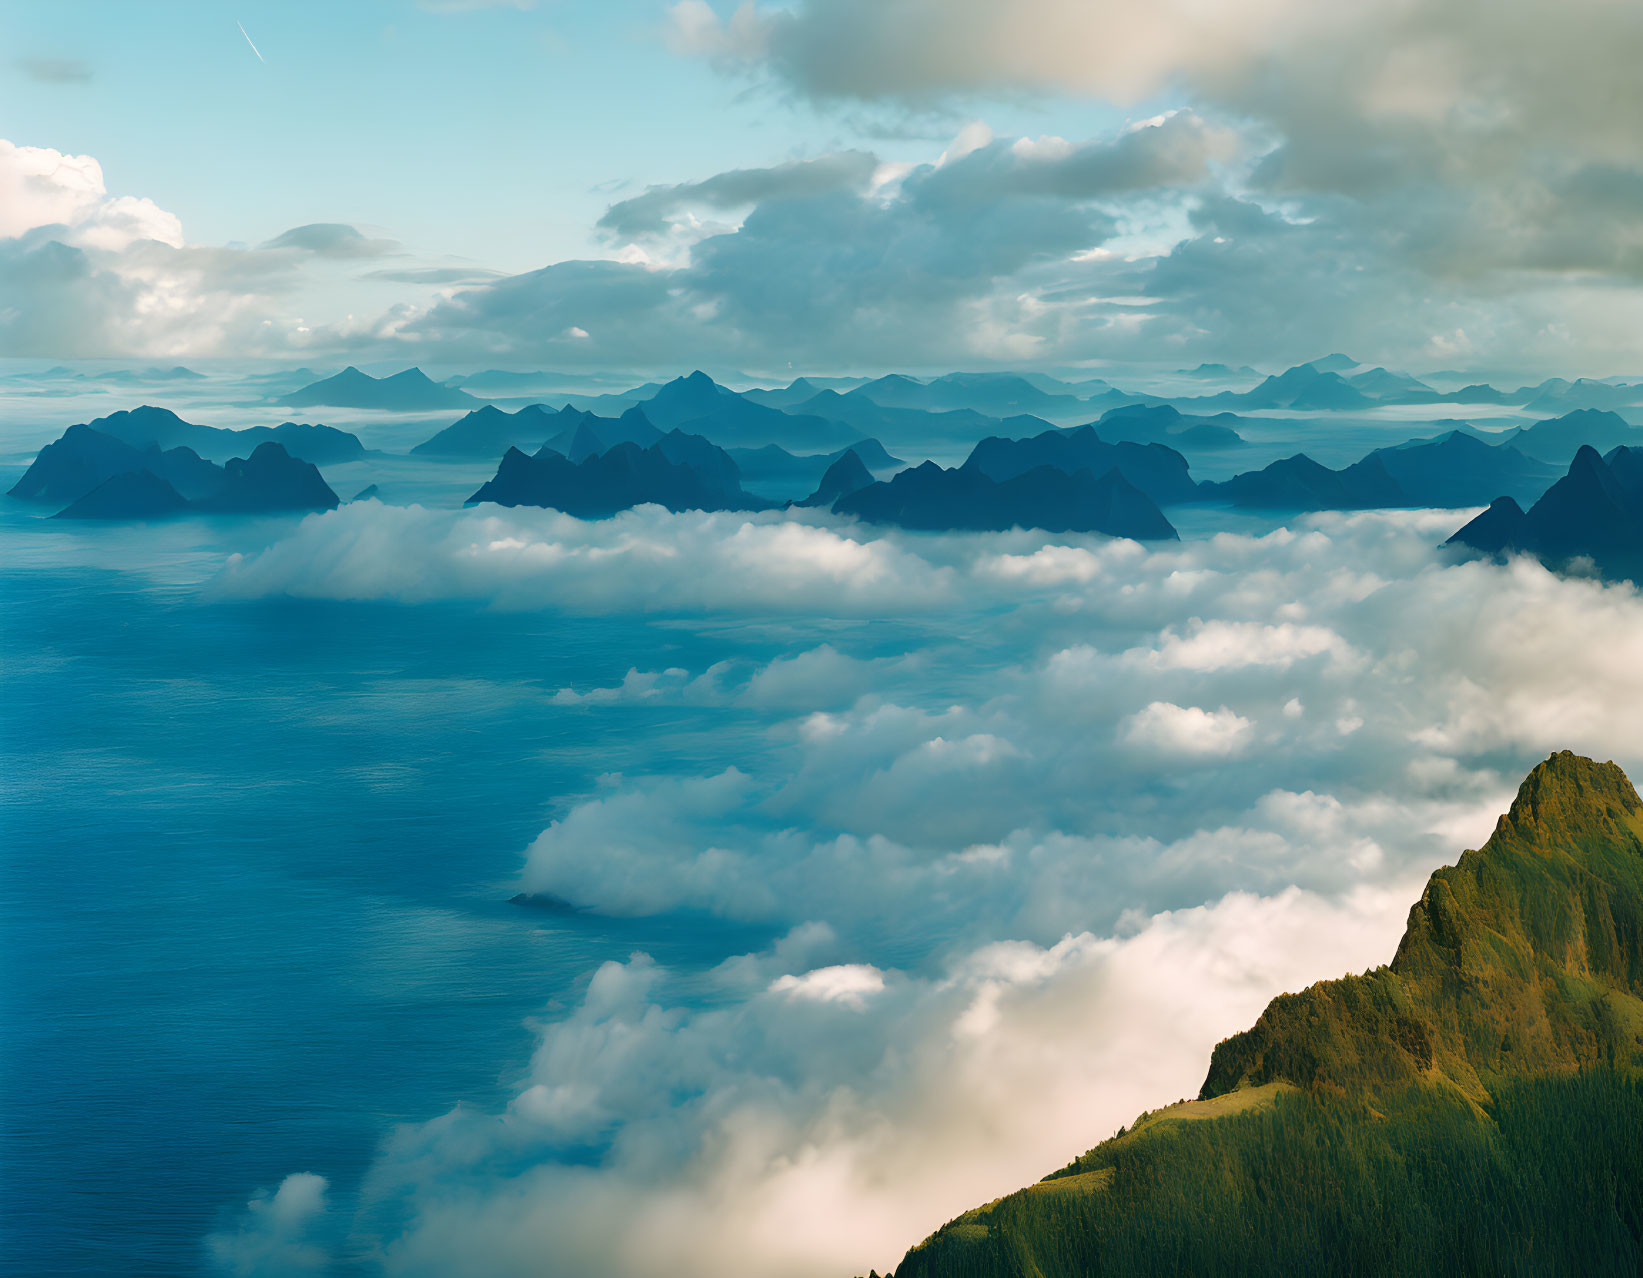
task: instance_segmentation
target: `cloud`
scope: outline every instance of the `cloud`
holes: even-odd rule
[[[398,269],[379,269],[364,273],[360,278],[379,281],[429,285],[482,284],[501,277],[504,273],[486,268],[457,266]]]
[[[80,246],[105,249],[121,249],[140,239],[150,239],[179,248],[183,240],[178,220],[145,199],[108,196],[101,167],[93,157],[69,155],[47,148],[19,146],[0,138],[0,238],[16,238],[38,228],[62,227],[65,240]]]
[[[314,1229],[326,1212],[327,1178],[310,1173],[296,1173],[286,1176],[273,1194],[260,1193],[248,1203],[239,1229],[211,1235],[206,1241],[206,1251],[215,1271],[238,1278],[266,1278],[323,1272],[330,1268],[330,1257],[314,1236]]]
[[[596,225],[613,235],[627,239],[660,234],[666,229],[669,216],[691,205],[726,213],[771,200],[865,189],[878,167],[877,158],[866,152],[853,151],[825,155],[811,160],[795,161],[769,168],[732,170],[701,181],[652,187],[642,194],[611,205]]]
[[[399,246],[392,240],[367,237],[351,225],[340,223],[311,223],[289,229],[261,246],[265,250],[290,249],[330,258],[358,258],[375,257],[394,252]]]
[[[703,1275],[833,1274],[888,1267],[911,1242],[958,1211],[1042,1175],[1146,1108],[1196,1091],[1211,1044],[1253,1017],[1271,989],[1305,980],[1320,949],[1360,967],[1385,955],[1408,902],[1367,892],[1334,904],[1293,891],[1273,898],[1231,896],[1211,907],[1160,917],[1126,939],[1075,933],[1048,947],[1011,943],[982,947],[927,977],[892,976],[860,963],[791,971],[730,1008],[688,1008],[671,995],[672,975],[641,955],[595,973],[582,1006],[543,1030],[529,1078],[501,1116],[457,1112],[397,1135],[374,1168],[368,1201],[416,1204],[410,1227],[386,1248],[388,1273]],[[584,1151],[574,1163],[554,1156],[569,1146]]]
[[[277,299],[291,291],[296,281],[282,255],[188,244],[179,218],[145,198],[109,194],[100,164],[92,157],[0,142],[0,353],[61,358],[135,354],[157,356],[289,348],[303,329],[299,320],[276,320]]]
[[[948,595],[951,575],[889,539],[862,537],[853,530],[802,523],[771,515],[670,513],[645,506],[606,521],[583,522],[550,510],[483,508],[459,512],[352,502],[334,512],[305,519],[294,536],[250,557],[234,556],[220,582],[225,591],[413,601],[454,596],[489,599],[508,607],[534,607],[553,602],[594,612],[632,608],[634,582],[648,581],[652,609],[660,612],[734,609],[787,611],[808,609],[821,597],[848,614],[891,606],[929,606]]]
[[[1259,536],[1229,534],[1167,546],[1023,533],[907,536],[822,517],[670,515],[650,508],[589,525],[536,511],[433,512],[363,503],[305,521],[263,555],[233,561],[216,584],[229,593],[375,599],[413,610],[442,602],[648,617],[693,634],[688,657],[633,670],[612,686],[541,692],[595,731],[626,731],[636,707],[668,706],[653,728],[666,770],[603,776],[561,799],[522,857],[519,885],[610,916],[730,920],[777,938],[706,970],[674,970],[638,954],[591,972],[582,1000],[533,1022],[536,1052],[510,1103],[491,1113],[465,1108],[395,1131],[370,1170],[348,1229],[394,1274],[798,1275],[880,1271],[952,1214],[1042,1175],[1146,1109],[1196,1091],[1213,1042],[1248,1023],[1275,992],[1386,960],[1428,872],[1486,837],[1525,768],[1553,748],[1574,748],[1643,771],[1633,708],[1643,696],[1643,600],[1635,589],[1557,578],[1535,564],[1450,563],[1437,545],[1459,520],[1454,511],[1315,515]],[[733,720],[739,745],[692,769],[699,733]]]
[[[88,64],[80,60],[60,58],[28,57],[16,59],[16,65],[29,78],[39,83],[60,85],[89,83],[92,79],[92,71]]]
[[[1238,137],[1245,163],[1228,166],[1209,203],[1220,215],[1183,204],[1194,229],[1133,292],[1166,300],[1131,331],[1111,334],[1136,353],[1161,342],[1236,359],[1298,358],[1308,347],[1345,346],[1394,361],[1442,359],[1440,336],[1464,330],[1472,347],[1550,371],[1560,358],[1593,368],[1637,359],[1637,343],[1613,337],[1617,309],[1629,324],[1638,314],[1643,261],[1633,229],[1643,144],[1624,123],[1643,110],[1643,91],[1630,71],[1643,53],[1643,32],[1620,4],[1588,0],[1555,11],[1527,0],[1489,6],[1474,0],[1384,0],[1326,8],[1293,0],[1241,0],[1207,8],[1190,0],[998,3],[994,0],[809,0],[793,5],[712,6],[692,0],[670,10],[673,47],[824,105],[865,103],[974,112],[980,102],[1028,94],[1084,96],[1142,111],[1185,108]],[[1229,213],[1246,205],[1241,227]]]
[[[891,169],[866,152],[841,152],[772,168],[729,171],[700,181],[656,188],[610,207],[599,226],[626,244],[619,261],[568,262],[459,293],[399,329],[400,338],[462,349],[553,351],[573,325],[589,336],[571,358],[599,361],[787,362],[798,349],[813,363],[924,363],[963,357],[993,360],[1047,357],[1088,336],[1090,298],[1114,291],[1102,269],[1071,263],[1110,241],[1119,229],[1114,202],[1199,187],[1239,150],[1233,133],[1180,112],[1106,138],[1079,143],[972,138],[932,163]],[[697,211],[739,216],[735,226],[699,221]]]
[[[1124,737],[1131,744],[1157,751],[1167,756],[1228,756],[1247,747],[1253,723],[1222,706],[1213,712],[1196,707],[1184,707],[1156,700],[1134,714],[1124,724]]]

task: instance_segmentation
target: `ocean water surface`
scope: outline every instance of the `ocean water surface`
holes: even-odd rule
[[[747,752],[753,717],[741,711],[555,706],[556,689],[618,684],[630,666],[707,665],[728,651],[754,656],[778,643],[720,634],[711,644],[667,624],[431,606],[416,611],[372,604],[216,599],[198,570],[227,552],[191,539],[221,534],[198,526],[80,530],[48,527],[10,506],[1,581],[4,827],[0,834],[0,1018],[4,1266],[17,1274],[198,1271],[202,1240],[225,1210],[298,1168],[325,1174],[344,1195],[393,1123],[427,1119],[457,1103],[498,1105],[530,1056],[525,1017],[551,1013],[600,962],[642,950],[675,970],[702,970],[765,939],[758,930],[691,918],[628,920],[510,904],[522,853],[565,797],[597,788],[602,773],[722,767]]]

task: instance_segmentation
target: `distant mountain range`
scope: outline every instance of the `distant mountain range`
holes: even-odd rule
[[[704,438],[673,430],[647,448],[628,440],[576,460],[546,445],[531,455],[512,447],[504,454],[495,476],[471,496],[469,504],[491,502],[499,505],[550,507],[580,518],[605,518],[637,505],[654,503],[671,510],[758,510],[772,505],[741,490],[736,464],[724,451]]]
[[[1202,498],[1248,508],[1280,511],[1465,506],[1482,504],[1503,491],[1520,494],[1540,493],[1555,476],[1554,470],[1518,451],[1512,444],[1491,444],[1469,433],[1454,431],[1440,437],[1374,450],[1356,463],[1339,471],[1327,468],[1302,453],[1276,462],[1258,471],[1242,473],[1227,481],[1202,483],[1198,492]]]
[[[1632,425],[1615,412],[1590,409],[1580,409],[1549,420],[1544,420],[1518,430],[1507,437],[1513,446],[1527,455],[1558,466],[1566,466],[1583,446],[1589,446],[1601,453],[1620,446],[1643,447],[1643,429]]]
[[[326,406],[408,412],[423,410],[475,407],[482,402],[461,389],[435,382],[419,369],[414,367],[385,378],[373,378],[352,365],[335,375],[310,384],[281,397],[276,402],[292,407]]]
[[[489,405],[479,407],[411,449],[412,455],[434,458],[488,460],[498,458],[510,448],[522,448],[533,451],[562,428],[559,413],[539,403],[511,412]]]
[[[1236,428],[1242,419],[1227,411],[1210,417],[1184,415],[1170,404],[1132,404],[1110,409],[1102,414],[1097,423],[1104,437],[1114,441],[1128,441],[1140,443],[1162,443],[1173,447],[1200,450],[1216,450],[1242,446],[1246,441]]]
[[[21,375],[31,380],[97,382],[128,384],[155,382],[192,382],[204,380],[204,375],[185,366],[155,367],[86,372],[58,365],[36,373]]]
[[[888,481],[874,483],[845,494],[832,505],[835,512],[875,522],[928,531],[990,531],[1021,527],[1056,532],[1096,533],[1139,540],[1176,540],[1179,536],[1155,502],[1114,468],[1098,476],[1086,469],[1069,472],[1045,463],[997,480],[975,465],[946,470],[932,461],[900,472]]]
[[[1620,768],[1562,752],[1533,769],[1487,843],[1432,875],[1390,965],[1275,998],[1252,1028],[1216,1046],[1199,1097],[1155,1110],[1037,1184],[967,1212],[906,1253],[893,1278],[1132,1278],[1181,1275],[1636,1274],[1643,1263],[1643,803]]]
[[[1070,429],[1050,428],[1029,438],[1013,439],[990,437],[978,442],[963,465],[965,470],[977,470],[996,481],[1010,480],[1037,467],[1049,466],[1068,473],[1086,471],[1098,476],[1116,468],[1135,487],[1160,505],[1194,500],[1199,488],[1191,478],[1186,457],[1162,444],[1106,443],[1091,425]]]
[[[142,406],[132,410],[123,410],[91,421],[88,428],[117,439],[140,450],[153,446],[163,450],[183,446],[212,459],[246,455],[261,442],[278,442],[289,454],[320,466],[355,461],[368,455],[360,440],[352,434],[322,425],[291,422],[236,430],[210,427],[186,421],[172,411],[154,406]]]
[[[870,438],[856,441],[847,447],[824,454],[794,454],[776,445],[769,445],[756,449],[734,448],[727,450],[736,463],[742,475],[748,479],[813,481],[846,456],[853,456],[869,470],[892,470],[905,464],[901,459],[890,454],[878,440]]]
[[[1488,555],[1528,554],[1554,568],[1563,569],[1588,563],[1605,577],[1630,578],[1643,585],[1643,448],[1616,447],[1604,456],[1588,445],[1580,447],[1566,473],[1526,511],[1510,496],[1502,496],[1453,535],[1446,543]]]
[[[244,513],[330,509],[339,501],[312,463],[291,456],[279,442],[264,439],[244,458],[233,458],[220,467],[185,446],[163,449],[151,441],[141,448],[87,425],[75,425],[41,452],[9,494],[27,500],[64,504],[57,518],[118,520],[158,518],[188,510],[224,513]]]

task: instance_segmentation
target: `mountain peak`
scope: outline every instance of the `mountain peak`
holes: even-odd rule
[[[1525,778],[1508,813],[1500,818],[1496,833],[1507,833],[1538,846],[1571,838],[1583,843],[1594,835],[1611,836],[1627,814],[1643,814],[1643,803],[1626,774],[1614,762],[1600,762],[1562,750],[1536,766]]]

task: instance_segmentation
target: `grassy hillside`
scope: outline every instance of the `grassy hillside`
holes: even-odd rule
[[[1038,1184],[965,1214],[907,1253],[895,1278],[1036,1278],[1146,1274],[1635,1274],[1643,1272],[1643,803],[1619,768],[1562,753],[1535,768],[1485,846],[1433,875],[1391,965],[1276,998],[1253,1027],[1216,1047],[1200,1099],[1151,1114]]]

